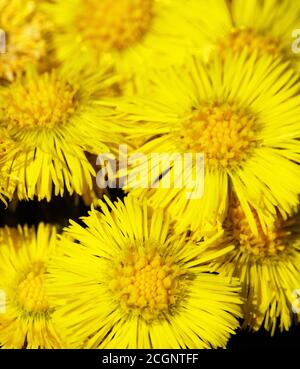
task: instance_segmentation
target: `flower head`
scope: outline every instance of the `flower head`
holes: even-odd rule
[[[68,0],[63,2],[57,2],[46,7],[49,16],[55,19],[57,31],[54,37],[54,43],[59,61],[75,60],[74,67],[82,62],[84,65],[97,63],[101,60],[110,60],[117,70],[127,76],[140,74],[147,68],[158,68],[175,63],[183,59],[190,45],[188,29],[190,24],[181,17],[183,5],[181,0],[93,0]]]
[[[49,302],[45,286],[45,281],[49,260],[54,255],[56,247],[56,232],[55,228],[47,225],[40,224],[37,231],[33,228],[24,227],[16,229],[10,228],[1,229],[0,236],[0,254],[1,258],[0,275],[0,289],[3,300],[0,316],[0,346],[4,348],[61,348],[62,342],[52,319],[54,308]]]
[[[7,181],[12,181],[16,180],[10,174],[6,165],[7,161],[10,161],[19,151],[18,147],[13,141],[10,137],[6,129],[2,127],[0,129],[0,202],[8,203],[6,202],[13,195],[8,192],[7,185]]]
[[[48,50],[47,45],[47,34],[50,27],[50,23],[41,10],[39,1],[33,0],[0,0],[0,30],[5,33],[5,53],[0,53],[0,79],[8,81],[14,80],[16,76],[22,75],[28,65],[32,65],[41,66],[45,61]]]
[[[300,256],[300,219],[298,211],[284,219],[279,213],[273,223],[269,224],[267,231],[263,232],[258,217],[257,212],[253,209],[259,231],[256,236],[252,232],[239,203],[235,200],[232,200],[229,207],[228,214],[224,222],[224,235],[219,247],[225,247],[229,244],[234,244],[236,248],[215,264],[215,269],[229,276],[234,276],[240,279],[243,285],[243,296],[245,300],[244,310],[245,324],[255,331],[262,326],[273,334],[278,326],[281,331],[289,329],[294,319],[299,321],[299,315],[293,317],[293,305],[296,298],[295,291],[299,290]]]
[[[70,339],[70,345],[75,347],[112,348],[196,348],[224,347],[230,335],[238,325],[240,299],[238,295],[239,285],[236,279],[227,279],[215,274],[210,274],[205,263],[232,249],[216,251],[206,242],[201,250],[192,244],[188,244],[184,236],[172,236],[170,221],[161,210],[151,210],[146,203],[140,204],[130,197],[125,199],[125,205],[120,201],[114,204],[110,203],[111,211],[106,204],[100,203],[103,214],[92,209],[88,217],[83,218],[86,229],[73,221],[61,239],[61,252],[53,261],[49,276],[49,291],[53,299],[59,306],[55,316],[58,322],[62,323]]]
[[[173,182],[168,189],[161,186],[166,173],[161,171],[156,179],[157,188],[136,188],[129,175],[126,185],[133,195],[140,197],[147,196],[154,207],[167,207],[174,218],[179,219],[178,226],[181,231],[190,225],[194,230],[226,214],[228,192],[231,188],[239,199],[253,232],[257,232],[255,222],[249,206],[256,208],[263,225],[276,215],[276,208],[283,214],[288,214],[298,200],[300,165],[299,123],[300,111],[299,84],[296,74],[280,61],[267,56],[260,58],[257,62],[255,55],[249,58],[246,52],[239,56],[228,53],[223,62],[216,56],[208,67],[195,57],[183,68],[174,68],[167,73],[153,75],[152,90],[144,97],[140,96],[120,99],[115,103],[122,127],[130,141],[144,137],[144,142],[135,152],[147,155],[148,160],[139,164],[140,172],[151,177],[154,164],[151,161],[151,153],[203,153],[205,162],[204,193],[202,198],[188,200],[186,187],[177,188]],[[174,163],[170,168],[170,173],[176,176]],[[182,170],[181,177],[186,174]]]
[[[51,200],[52,192],[56,195],[62,195],[66,189],[71,193],[75,192],[80,195],[92,188],[92,178],[95,174],[93,169],[86,157],[85,152],[96,154],[109,150],[103,142],[113,142],[114,138],[110,128],[107,109],[97,107],[95,101],[105,95],[107,91],[115,82],[115,78],[110,73],[108,66],[95,73],[87,69],[82,72],[75,72],[66,65],[62,67],[45,73],[39,73],[35,70],[28,72],[24,78],[18,79],[8,86],[0,90],[0,126],[6,128],[9,135],[19,148],[19,154],[6,161],[6,167],[13,177],[17,178],[18,182],[8,183],[8,192],[12,193],[16,190],[19,199],[30,199],[36,196],[40,199]]]
[[[297,55],[293,53],[291,47],[294,40],[292,37],[293,31],[299,29],[299,25],[300,6],[292,0],[281,1],[273,0],[250,0],[246,3],[242,0],[234,0],[230,1],[222,0],[213,0],[207,1],[189,0],[187,5],[183,11],[183,17],[186,17],[194,27],[194,32],[191,36],[195,45],[203,46],[199,49],[206,59],[212,52],[217,53],[222,59],[228,49],[236,54],[240,54],[246,49],[248,53],[254,54],[258,57],[266,55],[280,58],[285,61],[290,61],[299,71],[299,59]]]

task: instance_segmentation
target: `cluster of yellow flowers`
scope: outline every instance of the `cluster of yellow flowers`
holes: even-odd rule
[[[0,201],[7,205],[20,200],[51,200],[66,193],[83,197],[92,208],[79,224],[70,219],[70,225],[61,232],[52,224],[0,228],[0,348],[209,348],[226,347],[229,338],[240,327],[256,331],[262,328],[273,334],[277,330],[287,330],[300,320],[297,292],[300,288],[300,164],[300,57],[292,51],[293,31],[300,28],[300,3],[290,0],[0,0],[0,28],[6,35],[6,50],[0,56]],[[205,162],[204,191],[202,198],[187,198],[187,188],[163,188],[165,171],[158,167],[157,188],[137,188],[129,185],[124,188],[127,196],[114,202],[96,187],[96,156],[102,153],[115,153],[121,143],[130,148],[128,154],[177,153],[203,153]],[[143,174],[150,171],[147,159],[141,163]],[[175,182],[176,172],[173,166],[168,169]]]

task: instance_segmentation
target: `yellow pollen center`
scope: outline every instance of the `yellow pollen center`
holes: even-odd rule
[[[228,230],[233,236],[234,244],[243,252],[259,257],[263,258],[277,255],[288,249],[288,246],[293,236],[294,231],[292,231],[295,221],[294,217],[285,221],[278,215],[273,228],[264,233],[259,221],[257,214],[253,210],[253,214],[256,220],[256,224],[258,229],[258,233],[256,236],[251,230],[249,224],[240,205],[235,200],[234,204],[230,208],[229,213],[224,225],[224,228]]]
[[[175,305],[179,291],[180,280],[179,276],[184,274],[179,272],[178,267],[170,258],[163,258],[154,248],[146,253],[145,251],[139,252],[132,250],[127,255],[118,265],[115,271],[111,288],[114,294],[117,295],[117,300],[121,302],[121,306],[127,311],[141,316],[146,320],[152,320],[156,318],[161,314],[170,310]]]
[[[2,108],[4,116],[3,119],[9,126],[23,128],[47,127],[52,128],[58,125],[65,124],[68,120],[75,112],[78,106],[78,102],[76,96],[78,89],[63,80],[53,72],[50,74],[46,73],[34,79],[26,80],[25,83],[15,83],[10,86],[5,93],[6,106]]]
[[[265,55],[280,56],[283,52],[281,42],[276,38],[256,33],[256,32],[250,29],[234,29],[226,38],[219,41],[219,51],[222,58],[225,52],[229,49],[234,53],[239,54],[247,47],[250,53],[257,52],[258,57]]]
[[[206,165],[212,168],[231,168],[239,165],[250,156],[253,149],[256,145],[255,135],[256,131],[256,121],[254,116],[247,111],[231,104],[225,104],[213,103],[202,107],[194,111],[189,118],[183,123],[181,139],[184,144],[185,150],[200,153],[204,153],[205,157]]]
[[[99,51],[115,49],[119,50],[124,49],[139,41],[145,34],[149,28],[151,23],[153,14],[152,10],[153,6],[153,0],[100,0],[85,0],[79,10],[76,20],[76,26],[82,36],[83,40],[95,49]]]
[[[48,301],[46,295],[44,283],[46,270],[45,265],[41,262],[37,262],[32,265],[29,271],[25,273],[19,282],[16,290],[18,305],[25,311],[29,313],[39,313],[46,312],[49,308]]]

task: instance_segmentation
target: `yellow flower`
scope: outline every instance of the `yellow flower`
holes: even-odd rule
[[[238,326],[237,317],[240,317],[239,283],[233,278],[223,278],[216,274],[210,274],[205,263],[222,255],[233,248],[216,251],[207,240],[200,248],[186,242],[185,237],[172,235],[170,219],[160,210],[152,211],[145,202],[141,204],[131,198],[126,198],[124,205],[120,200],[114,204],[109,202],[110,209],[105,203],[100,203],[102,213],[92,209],[88,217],[83,218],[86,229],[73,221],[60,240],[61,251],[50,265],[48,285],[49,293],[58,307],[55,314],[55,319],[69,338],[70,347],[105,348],[198,348],[225,347],[227,340]]]
[[[188,0],[183,12],[183,17],[186,17],[194,27],[194,32],[191,36],[195,47],[199,46],[199,51],[202,44],[202,53],[207,59],[212,51],[218,53],[222,58],[227,49],[231,50],[235,53],[240,54],[245,48],[250,53],[256,53],[259,57],[265,55],[270,55],[280,57],[285,61],[290,60],[299,71],[300,64],[298,55],[292,52],[292,43],[296,40],[292,36],[292,32],[300,27],[299,21],[300,13],[300,8],[299,3],[292,0],[279,1],[277,0],[231,0],[233,1],[219,0],[202,1],[196,0]]]
[[[7,161],[10,161],[19,151],[18,147],[9,136],[6,129],[0,126],[0,201],[7,203],[7,200],[11,198],[12,194],[8,192],[7,185],[7,181],[13,182],[16,178],[15,179],[8,173],[8,169],[6,165]]]
[[[108,119],[108,109],[96,107],[95,101],[105,95],[107,89],[115,83],[115,77],[111,76],[108,67],[102,68],[95,73],[87,69],[77,73],[66,66],[39,75],[35,70],[29,72],[25,77],[17,80],[8,86],[0,90],[0,126],[6,128],[11,138],[19,148],[18,154],[7,159],[5,167],[11,176],[18,179],[17,183],[8,181],[7,191],[12,194],[16,188],[19,199],[31,199],[36,196],[40,199],[51,200],[52,192],[56,195],[63,195],[66,188],[70,194],[74,192],[81,195],[92,188],[92,178],[95,172],[85,155],[85,151],[98,155],[102,150],[109,151],[104,142],[114,142],[114,137]]]
[[[17,76],[23,73],[26,68],[30,63],[38,66],[45,62],[48,48],[47,45],[47,33],[50,27],[50,22],[40,10],[39,1],[34,0],[0,0],[0,30],[5,33],[6,44],[5,49],[5,53],[0,53],[0,79],[11,81]]]
[[[81,64],[87,65],[93,63],[97,63],[99,59],[112,61],[118,70],[127,75],[142,73],[149,67],[154,68],[178,62],[183,58],[191,44],[189,37],[189,24],[181,16],[183,5],[181,0],[68,0],[61,2],[57,2],[46,7],[49,17],[55,19],[57,31],[54,36],[54,45],[57,51],[58,60],[74,60],[74,67]]]
[[[193,229],[202,228],[205,224],[225,215],[228,197],[228,191],[231,187],[239,199],[253,231],[256,232],[256,225],[249,206],[256,208],[263,225],[276,215],[276,206],[283,215],[288,213],[298,200],[299,189],[300,163],[300,100],[299,91],[300,85],[294,72],[284,64],[267,56],[257,60],[255,56],[249,57],[246,52],[238,56],[228,53],[223,62],[216,56],[208,67],[194,57],[184,68],[172,68],[169,72],[157,73],[152,77],[153,84],[151,93],[146,96],[119,99],[115,104],[120,118],[119,120],[129,142],[142,138],[146,141],[135,152],[147,155],[147,160],[138,164],[138,171],[151,178],[152,170],[156,163],[151,161],[151,153],[204,153],[205,166],[204,187],[204,194],[202,198],[188,200],[186,187],[176,188],[174,179],[169,188],[162,188],[163,179],[158,176],[154,182],[159,188],[136,188],[135,176],[128,176],[126,186],[134,196],[150,198],[150,204],[155,207],[167,207],[173,218],[179,219],[178,229],[183,230],[189,225]],[[170,166],[171,179],[176,177],[176,166]],[[183,170],[181,176],[185,179]]]
[[[45,279],[49,261],[55,252],[56,244],[56,233],[55,228],[47,225],[40,224],[37,230],[26,226],[15,229],[11,228],[3,228],[0,232],[0,256],[1,260],[0,271],[0,305],[1,309],[0,316],[0,346],[4,348],[57,348],[61,347],[61,340],[52,320],[52,315],[55,308],[49,303],[45,288]]]
[[[219,247],[225,247],[234,243],[235,249],[219,260],[215,265],[216,270],[228,276],[234,276],[239,278],[243,284],[243,295],[245,299],[244,313],[245,319],[245,326],[249,325],[252,330],[256,331],[262,326],[273,334],[278,326],[281,331],[290,329],[293,321],[300,320],[300,314],[293,316],[293,305],[295,304],[300,285],[300,213],[297,212],[285,219],[279,214],[274,222],[269,225],[267,232],[263,232],[260,225],[257,212],[253,209],[259,231],[255,236],[251,231],[240,206],[236,200],[230,203],[227,217],[224,222],[224,235]]]

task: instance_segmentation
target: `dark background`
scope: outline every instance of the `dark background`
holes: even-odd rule
[[[81,216],[87,215],[89,209],[79,197],[66,195],[62,198],[56,196],[49,204],[45,201],[23,201],[11,203],[6,210],[5,205],[0,205],[0,227],[7,225],[11,227],[24,224],[35,225],[41,222],[54,224],[62,228],[68,225],[68,220],[71,219],[78,221]],[[266,331],[262,330],[256,333],[252,333],[247,331],[239,331],[229,340],[228,349],[285,348],[300,348],[300,325],[292,327],[288,332],[276,332],[272,338]],[[110,196],[113,201],[118,197],[122,198],[125,196],[121,190],[110,190]]]

